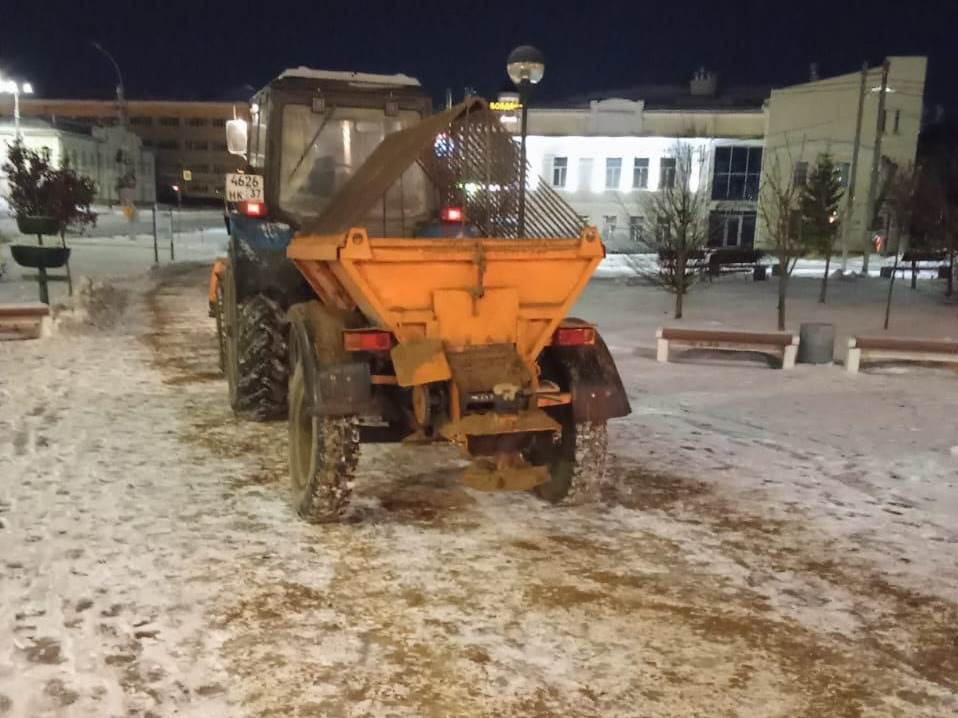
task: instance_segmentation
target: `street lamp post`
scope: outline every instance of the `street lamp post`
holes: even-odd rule
[[[529,45],[525,45],[515,48],[509,55],[507,61],[507,73],[519,92],[521,108],[520,177],[517,235],[522,238],[525,233],[526,152],[527,120],[528,102],[532,87],[540,82],[544,74],[545,61],[542,53],[534,47]]]
[[[105,49],[102,45],[95,41],[91,41],[91,45],[108,59],[115,71],[117,77],[116,94],[121,124],[125,129],[126,125],[126,119],[125,96],[124,85],[121,71],[118,64],[110,52]]]
[[[133,157],[133,152],[128,123],[128,114],[125,97],[125,90],[121,71],[119,66],[112,54],[96,41],[91,41],[91,45],[106,58],[114,68],[117,82],[115,91],[117,100],[117,106],[122,133],[122,163],[118,170],[117,191],[117,197],[120,203],[129,214],[132,229],[133,213],[133,206],[136,185],[135,168]]]
[[[18,83],[17,81],[6,79],[0,77],[0,94],[12,94],[14,99],[14,116],[15,136],[17,140],[21,138],[20,120],[21,118],[19,100],[20,94],[30,95],[34,92],[31,83],[27,82]]]

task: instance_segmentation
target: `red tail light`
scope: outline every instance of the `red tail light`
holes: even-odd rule
[[[263,202],[255,200],[248,200],[237,203],[239,212],[247,216],[254,217],[264,217],[266,213],[266,208]]]
[[[449,222],[454,222],[458,223],[463,221],[464,215],[463,210],[458,207],[446,207],[441,210],[440,215],[442,221]]]
[[[394,339],[391,333],[387,331],[377,330],[348,330],[343,333],[344,348],[348,351],[358,351],[381,352],[389,351],[394,346]]]
[[[596,336],[594,327],[588,326],[570,326],[557,329],[552,338],[552,345],[568,347],[573,346],[577,346],[594,345]]]

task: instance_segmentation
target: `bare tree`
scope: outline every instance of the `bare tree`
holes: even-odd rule
[[[678,140],[669,151],[675,161],[674,175],[663,177],[658,190],[647,194],[640,200],[643,212],[642,226],[648,242],[658,251],[659,261],[657,271],[647,275],[657,285],[675,294],[674,317],[682,319],[684,296],[701,275],[703,250],[708,240],[709,197],[704,181],[702,164],[691,144]]]
[[[800,210],[801,187],[796,183],[790,160],[784,168],[776,155],[767,162],[764,169],[758,207],[758,211],[779,266],[778,304],[777,309],[778,329],[784,332],[785,326],[788,282],[796,261],[806,251],[801,231]]]
[[[908,240],[917,203],[920,172],[911,164],[904,167],[891,167],[887,181],[883,204],[891,223],[891,230],[894,235],[895,258],[886,301],[884,324],[885,331],[889,326],[890,310],[895,280],[897,274],[899,258],[908,245]]]

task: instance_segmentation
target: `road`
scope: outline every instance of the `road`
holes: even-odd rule
[[[459,456],[445,447],[364,447],[350,521],[318,528],[298,521],[290,507],[286,481],[284,425],[240,422],[228,413],[205,304],[205,267],[175,265],[132,285],[125,319],[109,330],[67,322],[46,342],[0,344],[0,473],[0,715],[7,716],[740,716],[945,716],[958,712],[955,577],[955,531],[923,522],[928,554],[943,561],[938,588],[887,569],[855,536],[835,536],[819,527],[810,487],[774,512],[755,499],[764,484],[789,478],[787,466],[804,465],[784,435],[755,447],[715,409],[683,415],[689,394],[669,405],[654,391],[654,363],[611,335],[637,413],[611,428],[613,488],[603,505],[556,509],[524,494],[481,494],[459,486]],[[700,474],[697,459],[683,459],[690,431],[709,449],[725,441],[769,465],[721,469],[752,485],[727,487]],[[874,494],[837,494],[839,483],[823,488],[849,512],[871,510]],[[729,370],[771,382],[779,373],[752,367]],[[661,377],[690,376],[703,368],[678,364]],[[605,306],[609,286],[596,286],[590,302]]]

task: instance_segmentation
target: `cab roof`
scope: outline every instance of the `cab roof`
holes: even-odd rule
[[[370,85],[408,87],[421,87],[419,80],[401,73],[391,75],[357,72],[314,69],[303,66],[288,68],[281,73],[277,79],[292,78],[298,78],[346,82],[355,85]]]

